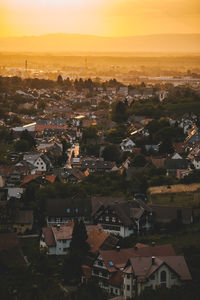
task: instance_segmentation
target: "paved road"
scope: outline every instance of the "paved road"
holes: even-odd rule
[[[39,236],[39,234],[34,234],[30,235],[18,235],[19,238],[38,238]]]
[[[69,150],[68,148],[68,160],[65,166],[67,168],[71,168],[71,164],[72,154],[74,151],[74,157],[80,156],[79,155],[79,144],[75,144],[73,148],[72,146]]]

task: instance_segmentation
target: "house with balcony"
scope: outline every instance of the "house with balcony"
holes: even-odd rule
[[[128,201],[120,198],[118,199],[106,197],[101,199],[101,197],[97,198],[93,197],[93,206],[95,201],[99,202],[99,207],[94,210],[92,216],[95,224],[100,224],[106,232],[111,234],[118,235],[122,237],[126,237],[132,234],[138,234],[144,231],[148,231],[151,227],[151,210],[143,202],[138,200]]]

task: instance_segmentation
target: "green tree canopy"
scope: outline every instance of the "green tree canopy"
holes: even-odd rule
[[[109,161],[119,162],[120,158],[120,153],[116,145],[111,144],[111,145],[106,146],[104,149],[102,153],[102,158],[103,156],[104,160]]]
[[[123,102],[121,101],[119,101],[115,103],[112,110],[112,120],[118,123],[122,123],[126,121],[128,117],[128,109],[127,105]]]

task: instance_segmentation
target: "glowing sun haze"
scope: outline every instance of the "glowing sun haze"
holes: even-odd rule
[[[121,36],[140,35],[164,33],[200,33],[200,0],[0,0],[0,37],[10,36],[37,35],[52,33],[70,33],[89,34],[107,36]]]

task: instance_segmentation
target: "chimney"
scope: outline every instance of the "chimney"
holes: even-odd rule
[[[119,252],[120,252],[120,246],[116,246],[116,251]]]
[[[56,228],[57,226],[57,230],[60,230],[60,224],[57,224]]]
[[[155,265],[155,256],[152,256],[152,265]]]

